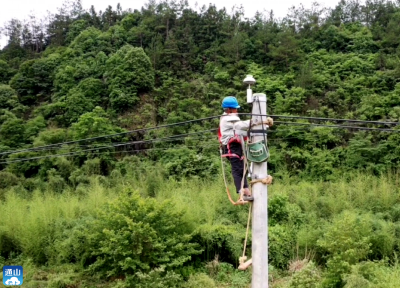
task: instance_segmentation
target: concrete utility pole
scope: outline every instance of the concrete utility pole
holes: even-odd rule
[[[253,268],[252,279],[252,288],[268,288],[268,234],[268,196],[267,185],[260,182],[252,184],[252,194],[254,198],[253,204],[252,231],[252,264]],[[259,114],[266,115],[267,99],[265,94],[257,93],[253,95],[253,105],[252,114]],[[260,163],[253,163],[252,180],[261,179],[265,179],[268,177],[267,168],[267,162]],[[252,115],[252,123],[257,124],[253,129],[258,130],[266,129],[266,124],[262,125],[261,123],[266,120],[267,116],[256,116]],[[267,135],[263,135],[263,133],[254,133],[251,140],[253,143],[267,139]]]
[[[268,196],[267,185],[273,179],[268,176],[267,167],[268,152],[267,147],[267,136],[266,131],[269,127],[265,123],[267,120],[266,111],[267,113],[267,98],[265,94],[261,93],[257,93],[253,95],[251,88],[257,81],[251,75],[247,75],[243,82],[249,86],[247,90],[247,103],[253,103],[252,114],[252,124],[250,138],[248,144],[248,150],[247,157],[251,164],[252,195],[254,199],[252,204],[252,259],[246,262],[243,266],[241,270],[246,269],[248,265],[252,265],[252,288],[269,288],[268,261]],[[266,115],[264,116],[254,116],[256,115]]]

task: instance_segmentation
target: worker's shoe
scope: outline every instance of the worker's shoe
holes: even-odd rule
[[[249,195],[251,196],[243,195],[242,197],[243,201],[248,201],[249,202],[254,200],[253,196]]]
[[[244,188],[240,191],[242,191],[242,195],[245,196],[251,196],[251,192],[250,192],[249,188]]]
[[[252,196],[250,191],[249,188],[244,188],[240,191],[242,191],[241,195],[241,199],[246,202],[251,201],[255,200],[254,199]]]

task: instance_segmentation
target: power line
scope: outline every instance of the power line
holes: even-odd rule
[[[155,140],[151,142],[161,142],[159,141],[166,142],[171,142],[181,140],[186,140],[182,138],[184,138],[186,134],[178,134],[180,135],[184,135],[181,137],[177,137],[172,139],[168,139],[160,138],[144,140],[144,141],[148,141],[153,140]],[[102,145],[101,143],[97,143],[97,144],[84,145],[72,146],[68,146],[69,149],[83,149],[101,147],[100,145]],[[62,149],[63,149],[63,147],[49,147],[49,148],[37,150],[27,151],[28,152],[37,152],[56,151]],[[119,144],[123,144],[132,143],[130,142],[117,142],[113,143],[109,143],[115,145]],[[199,137],[194,137],[189,139],[197,140],[201,140],[203,136],[199,135]],[[17,153],[10,153],[11,155],[14,154],[19,154]],[[66,150],[68,148],[66,147],[65,147]]]
[[[266,115],[247,113],[238,113],[238,115],[247,115],[262,116],[266,116],[274,118],[293,119],[313,120],[318,121],[324,121],[341,122],[358,123],[367,124],[388,125],[400,125],[400,122],[392,122],[374,121],[364,120],[350,119],[332,118],[316,117],[298,116],[278,115]]]
[[[210,130],[205,130],[194,132],[187,133],[183,134],[173,135],[161,138],[152,139],[136,141],[126,142],[115,143],[111,143],[111,145],[105,146],[99,146],[87,145],[87,147],[93,147],[93,149],[100,149],[112,147],[117,147],[130,145],[139,144],[143,144],[159,142],[164,142],[181,140],[183,140],[179,138],[184,138],[190,136],[191,136],[208,133],[216,131],[218,129],[208,129]],[[31,151],[29,152],[34,152],[49,151],[44,149],[43,150],[35,151]],[[78,148],[82,147],[82,148],[86,146],[77,146],[79,147]],[[50,148],[53,149],[57,149],[55,148]],[[15,154],[17,153],[12,153]]]
[[[206,130],[195,132],[183,134],[175,135],[167,137],[148,140],[138,141],[127,142],[118,144],[114,144],[106,146],[102,146],[89,149],[87,149],[79,151],[60,154],[56,154],[62,156],[66,156],[72,153],[77,154],[84,152],[88,152],[92,151],[118,147],[137,144],[143,144],[155,142],[159,141],[163,141],[167,139],[178,139],[182,137],[186,137],[192,135],[197,135],[199,134],[211,132],[217,130],[215,129],[209,129],[211,130]],[[29,160],[37,160],[46,158],[54,155],[49,155],[45,156],[40,156],[28,158],[17,159],[12,161],[0,162],[0,164],[4,164],[17,162],[21,162]],[[31,151],[28,149],[24,149],[29,151],[23,151],[26,152],[41,152],[39,151]],[[12,153],[15,154],[17,153]]]
[[[110,143],[110,145],[106,146],[95,146],[97,144],[85,145],[80,145],[72,148],[87,148],[100,149],[112,147],[116,147],[123,146],[131,144],[143,144],[151,142],[168,141],[175,141],[181,138],[187,137],[189,136],[196,135],[209,132],[214,132],[219,129],[215,128],[213,129],[206,130],[195,132],[182,134],[174,135],[162,138],[153,139],[127,142]],[[28,148],[21,150],[11,151],[0,153],[0,155],[7,155],[20,153],[27,152],[33,152],[54,151],[62,148],[60,145],[68,142],[62,142],[64,143],[52,144],[38,147]],[[272,130],[268,130],[267,133],[276,133],[277,131]],[[72,141],[76,143],[79,141]],[[97,145],[101,145],[100,143]]]
[[[400,132],[400,130],[393,129],[377,128],[363,127],[357,126],[337,125],[322,124],[308,123],[291,122],[275,121],[275,123],[285,125],[294,125],[309,126],[314,127],[312,126],[319,127],[335,128],[346,129],[353,129],[371,131],[391,132]]]
[[[91,141],[130,134],[138,132],[142,132],[178,126],[196,122],[215,119],[221,117],[221,115],[213,116],[197,119],[174,123],[162,125],[154,127],[138,129],[124,132],[100,136],[94,137],[71,141],[63,142],[41,146],[11,151],[2,152],[0,155],[6,155],[25,152],[37,152],[51,150],[53,150],[48,148],[56,148],[65,145],[69,145],[89,141]],[[315,117],[295,116],[277,115],[269,115],[270,117],[277,118],[298,119],[324,121],[343,122],[368,124],[391,125],[396,125],[400,124],[399,122],[390,122],[372,121],[348,119]],[[317,126],[333,128],[355,129],[362,130],[392,132],[399,132],[398,130],[392,129],[373,128],[353,126],[333,125],[320,124],[306,123],[290,122],[274,121],[278,124],[295,125]],[[268,116],[266,115],[247,113],[238,113],[238,115],[245,115]],[[129,144],[136,144],[145,143],[149,141],[134,141]],[[104,148],[113,147],[118,147],[119,144],[107,146]],[[102,147],[98,147],[95,149],[102,149]],[[127,145],[125,142],[120,145]],[[172,138],[173,136],[166,138]]]
[[[95,155],[104,154],[119,154],[128,153],[143,152],[157,150],[183,149],[186,148],[207,148],[218,147],[220,143],[216,143],[212,145],[194,146],[182,146],[178,148],[167,147],[161,148],[148,148],[132,150],[117,151],[113,151],[101,152],[99,151],[91,153]],[[83,152],[87,152],[89,150],[81,150],[83,151],[78,151],[69,153],[49,155],[36,157],[17,159],[9,161],[1,162],[0,163],[1,164],[9,164],[28,161],[45,159],[62,157],[66,157],[75,156]],[[287,138],[270,139],[269,141],[275,142],[290,139],[297,139],[297,137],[285,137]],[[92,150],[97,150],[95,149],[89,149]]]
[[[84,152],[90,152],[103,149],[112,148],[137,144],[154,143],[162,141],[174,141],[180,138],[195,135],[216,131],[217,129],[206,130],[183,134],[175,135],[167,137],[147,140],[141,141],[128,142],[115,144],[113,145],[96,147],[79,151],[74,151],[66,153],[49,155],[39,156],[27,158],[23,158],[1,162],[0,164],[8,164],[20,162],[24,162],[34,160],[38,160],[59,157],[65,157],[74,156],[80,154]],[[142,152],[150,150],[154,150],[158,149],[163,150],[175,149],[170,147],[163,148],[146,148],[134,150],[120,151],[112,151],[102,152],[98,151],[91,154],[106,154],[104,153],[112,154],[123,153]],[[210,145],[204,145],[202,146],[184,146],[180,148],[193,148],[214,147]],[[297,138],[295,137],[285,137],[287,138],[271,139],[271,141],[280,141],[288,139]],[[279,132],[276,130],[274,131],[268,131],[268,133],[274,133]],[[42,152],[40,151],[30,151],[33,152]],[[292,130],[285,130],[288,131],[294,131]],[[282,130],[278,131],[282,133]],[[218,145],[220,143],[214,143]]]
[[[63,142],[52,144],[37,147],[18,150],[4,152],[0,153],[0,156],[5,155],[23,152],[30,152],[36,150],[38,150],[49,147],[55,147],[63,145],[68,145],[88,141],[92,141],[100,139],[108,138],[126,135],[138,132],[143,132],[160,129],[183,125],[190,123],[198,122],[202,121],[215,119],[221,117],[221,115],[213,116],[192,120],[168,124],[147,128],[138,129],[124,132],[106,135],[88,138],[78,140]]]
[[[20,162],[24,162],[34,160],[38,160],[51,158],[66,157],[75,156],[80,153],[84,152],[86,151],[79,151],[75,152],[62,154],[59,154],[49,155],[37,157],[18,159],[10,161],[4,162],[0,162],[0,164],[8,164]],[[164,150],[175,149],[177,148],[173,148],[169,147],[170,148],[150,148],[140,149],[125,151],[114,151],[104,152],[96,151],[98,152],[93,152],[93,154],[113,154],[126,153],[141,152],[156,150]],[[198,146],[196,146],[183,146],[179,148],[194,148]],[[208,145],[202,146],[208,148],[214,146]]]

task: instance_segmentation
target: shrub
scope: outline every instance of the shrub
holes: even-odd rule
[[[129,45],[125,45],[109,58],[106,65],[107,69],[104,75],[107,80],[109,91],[110,102],[113,109],[117,111],[123,111],[130,108],[140,100],[137,94],[139,92],[146,92],[152,89],[154,85],[154,71],[152,66],[150,60],[142,48],[134,47]]]
[[[325,282],[328,287],[341,287],[343,284],[343,276],[350,272],[350,266],[360,261],[366,259],[371,250],[370,249],[371,245],[372,225],[368,215],[359,215],[354,212],[345,211],[334,218],[333,222],[326,227],[326,232],[323,238],[317,241],[317,245],[329,252],[327,264],[327,276]]]
[[[212,157],[207,156],[200,154],[195,151],[185,147],[180,149],[174,149],[172,148],[165,151],[162,157],[161,162],[165,164],[166,173],[171,176],[182,178],[190,176],[198,176],[202,178],[206,178],[213,175],[217,174],[218,170],[217,161]]]
[[[12,173],[4,171],[0,171],[0,189],[9,188],[7,187],[13,186],[18,184],[19,180],[17,176],[16,176]]]
[[[354,264],[361,260],[366,259],[366,258],[370,252],[370,240],[372,233],[372,226],[368,215],[357,215],[355,212],[345,211],[343,213],[335,217],[332,223],[326,227],[326,232],[323,238],[317,242],[319,246],[326,249],[332,256],[339,256],[342,260],[352,264]]]
[[[158,268],[153,270],[148,273],[144,273],[140,272],[137,273],[133,276],[127,278],[128,287],[137,288],[165,288],[163,287],[176,288],[181,287],[182,280],[180,276],[172,271],[166,271],[163,269]]]
[[[299,271],[295,273],[289,283],[289,288],[315,288],[319,287],[320,275],[318,270],[314,263],[315,262],[310,261]]]
[[[58,275],[48,281],[48,288],[63,288],[74,287],[74,281],[72,280],[70,275],[66,275],[60,274],[62,275]]]
[[[398,264],[391,266],[385,265],[384,261],[380,262],[372,262],[369,261],[360,263],[356,265],[352,266],[351,273],[347,275],[344,280],[345,283],[344,288],[356,288],[360,287],[371,288],[386,288],[399,287],[400,283],[400,269]]]
[[[65,234],[67,238],[60,243],[60,247],[68,245],[74,247],[74,251],[79,251],[79,255],[74,254],[78,261],[83,262],[88,269],[110,277],[116,277],[124,275],[133,275],[137,272],[147,273],[156,268],[165,268],[165,271],[171,271],[181,266],[192,258],[190,257],[200,252],[196,244],[192,244],[189,232],[188,225],[183,218],[184,212],[176,210],[170,201],[158,202],[154,199],[142,199],[137,192],[126,190],[116,199],[103,207],[100,211],[97,220],[87,220],[81,232],[73,230]],[[63,258],[68,259],[69,256],[63,253]]]
[[[0,84],[0,109],[11,109],[19,105],[18,98],[16,94],[16,91],[11,88],[10,86],[6,85]],[[1,64],[1,59],[0,61],[0,66]]]
[[[275,267],[282,269],[286,269],[289,262],[293,257],[296,237],[293,229],[287,226],[279,225],[269,227],[269,263]]]
[[[289,200],[287,196],[279,195],[275,195],[269,200],[268,207],[268,220],[270,225],[273,226],[277,224],[283,224],[287,223],[294,224],[300,224],[302,219],[301,208],[296,204],[289,203]]]
[[[2,230],[0,225],[0,258],[2,258],[2,257],[6,259],[10,257],[11,255],[15,254],[19,254],[21,251],[19,245],[16,240],[11,237],[12,236],[7,235],[6,231]]]
[[[213,223],[213,225],[205,224],[198,226],[194,235],[196,243],[198,243],[203,247],[205,247],[203,254],[201,255],[201,259],[209,261],[214,258],[218,255],[221,256],[221,260],[226,262],[235,263],[240,255],[243,248],[242,238],[244,238],[245,230],[240,230],[239,226],[235,225],[230,225]]]
[[[201,273],[199,274],[191,275],[188,281],[184,284],[184,288],[196,288],[201,287],[214,288],[217,286],[216,285],[213,279],[212,279],[208,276],[205,274]]]

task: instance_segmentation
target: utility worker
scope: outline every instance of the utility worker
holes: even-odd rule
[[[246,131],[250,129],[250,120],[242,121],[239,119],[237,109],[240,108],[239,104],[236,98],[232,96],[223,98],[222,105],[224,112],[220,119],[219,134],[219,139],[223,149],[224,156],[228,158],[231,164],[232,169],[232,173],[237,193],[242,192],[243,200],[252,202],[253,198],[249,189],[246,175],[244,175],[244,155],[242,139],[239,135],[235,134],[235,131],[242,130]],[[267,117],[266,121],[262,122],[269,126],[273,126],[273,118]],[[243,189],[241,192],[242,184],[243,180]]]
[[[244,174],[244,159],[243,161],[244,153],[242,147],[243,144],[240,137],[235,134],[235,130],[248,130],[250,125],[250,120],[241,121],[237,114],[237,109],[240,108],[239,104],[236,98],[232,96],[223,98],[222,105],[224,112],[220,119],[219,132],[220,143],[222,145],[224,156],[228,158],[231,164],[232,169],[232,173],[237,193],[241,193],[242,182],[243,180],[243,192],[242,190],[243,200],[249,201],[253,200],[251,193],[248,187],[247,177]]]

